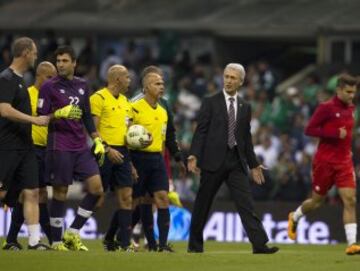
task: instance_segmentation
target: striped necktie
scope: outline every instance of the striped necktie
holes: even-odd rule
[[[234,103],[235,99],[232,97],[229,98],[230,104],[228,112],[228,145],[231,150],[235,145],[236,142],[235,137],[235,127],[236,123],[235,118],[235,112]]]

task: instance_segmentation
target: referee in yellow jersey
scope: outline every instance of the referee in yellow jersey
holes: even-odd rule
[[[131,150],[132,161],[136,169],[139,176],[139,180],[134,187],[134,198],[144,197],[146,193],[152,195],[158,210],[157,224],[159,229],[159,246],[157,246],[154,236],[153,229],[153,221],[151,209],[147,210],[152,205],[146,204],[141,204],[141,219],[143,224],[145,235],[148,241],[148,248],[150,251],[169,252],[173,252],[172,248],[168,245],[167,241],[170,221],[169,204],[169,200],[168,196],[169,186],[164,160],[162,154],[164,150],[166,135],[168,116],[166,109],[159,104],[160,99],[164,93],[164,82],[162,76],[156,73],[146,73],[142,79],[144,93],[144,97],[132,103],[134,115],[133,118],[133,123],[142,125],[151,133],[153,141],[149,146],[140,150]]]
[[[119,226],[121,240],[120,249],[131,252],[133,249],[130,245],[132,206],[132,188],[133,184],[132,169],[128,151],[125,140],[128,126],[133,117],[132,106],[124,95],[127,91],[130,83],[130,79],[128,71],[123,65],[114,65],[109,68],[107,75],[107,86],[94,93],[90,98],[91,112],[94,118],[94,122],[101,137],[108,145],[106,150],[107,154],[103,165],[100,170],[104,191],[106,191],[110,188],[115,191],[116,196],[118,203],[118,209],[114,214],[108,230],[103,241],[104,249],[108,251],[113,251],[118,249],[118,244],[114,241],[114,237]]]
[[[44,172],[45,168],[44,166],[45,152],[47,141],[47,127],[43,126],[32,125],[32,137],[35,148],[35,152],[38,163],[39,175],[39,204],[40,216],[39,222],[51,245],[50,223],[47,203],[48,196],[46,188],[47,184],[44,178]],[[6,196],[11,201],[15,201],[10,205],[14,206],[11,216],[11,222],[7,238],[3,245],[3,250],[21,250],[22,246],[17,242],[17,236],[24,221],[22,198],[20,195],[20,201],[17,201],[17,197],[10,194]],[[55,67],[52,63],[44,61],[37,66],[36,73],[35,83],[27,89],[28,91],[30,99],[32,115],[37,116],[36,110],[38,101],[39,89],[46,80],[56,76],[57,72]]]

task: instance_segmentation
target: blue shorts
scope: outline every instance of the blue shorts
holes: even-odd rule
[[[45,161],[46,151],[46,147],[35,145],[35,148],[34,148],[37,161],[38,161],[38,165],[39,183],[39,188],[43,188],[47,186],[47,183],[45,179]]]
[[[90,177],[95,175],[99,175],[99,169],[96,161],[94,157],[91,153],[90,149],[79,151],[67,151],[51,150],[46,152],[45,175],[45,179],[48,180],[51,185],[56,186],[68,186],[72,184],[74,179],[82,181]]]
[[[160,153],[156,153],[136,151],[131,151],[131,159],[133,164],[136,169],[139,176],[138,182],[134,184],[133,193],[133,197],[136,198],[144,196],[148,193],[152,196],[154,192],[163,191],[169,191],[169,186],[168,177],[166,171],[165,163],[163,157]]]
[[[121,164],[114,164],[106,157],[103,165],[100,170],[104,191],[106,191],[110,188],[112,189],[116,188],[131,187],[133,186],[133,182],[131,174],[131,169],[129,153],[128,149],[126,147],[110,146],[120,152],[124,157],[124,162]]]

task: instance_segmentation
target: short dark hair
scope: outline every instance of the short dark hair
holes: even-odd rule
[[[153,73],[157,74],[161,76],[163,76],[163,72],[162,71],[159,67],[152,65],[145,67],[142,72],[141,75],[142,83],[144,86],[144,80],[147,75],[151,73]]]
[[[61,45],[63,46],[59,46],[56,50],[54,54],[55,54],[55,58],[59,55],[68,54],[71,58],[72,61],[75,61],[76,59],[76,55],[74,50],[71,46],[67,45]]]
[[[359,79],[359,77],[356,77],[349,74],[343,73],[344,74],[340,74],[337,78],[337,87],[342,88],[346,86],[344,85],[354,86],[358,87],[360,82]]]
[[[143,78],[149,74],[152,73],[158,74],[162,76],[163,76],[163,72],[162,71],[159,67],[152,65],[145,67],[142,72],[141,74],[141,78]]]
[[[32,50],[34,45],[34,41],[31,38],[27,37],[20,37],[22,38],[18,38],[12,43],[11,50],[13,57],[20,57],[25,50]]]

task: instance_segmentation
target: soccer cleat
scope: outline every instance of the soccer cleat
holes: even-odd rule
[[[78,233],[74,233],[69,231],[65,231],[63,239],[64,241],[65,246],[70,250],[77,251],[88,251],[88,249],[82,242]]]
[[[351,245],[347,247],[345,251],[347,255],[353,255],[360,254],[360,245],[354,243],[354,244]]]
[[[147,243],[145,246],[144,244],[144,249],[146,249],[150,252],[158,252],[158,246],[157,245],[153,246],[149,246]]]
[[[140,248],[140,238],[135,238],[135,236],[132,240],[131,238],[131,247],[132,245],[135,249],[136,250],[138,251]]]
[[[130,252],[128,253],[138,252],[138,251],[135,246],[133,246],[132,244],[127,247],[122,247],[120,250],[123,252]]]
[[[298,223],[299,222],[295,221],[293,217],[294,213],[295,212],[290,212],[288,216],[288,237],[292,240],[296,240],[296,231]]]
[[[51,250],[52,249],[48,246],[44,244],[40,243],[37,244],[33,246],[29,245],[28,246],[28,250],[39,250],[43,251],[47,250]]]
[[[69,251],[69,250],[65,245],[63,242],[58,242],[60,243],[52,244],[51,249],[57,251]]]
[[[104,250],[107,251],[115,251],[119,249],[119,247],[118,243],[113,240],[106,240],[104,239],[102,243],[103,243]]]
[[[23,249],[22,245],[17,242],[18,241],[8,243],[5,241],[4,240],[2,247],[3,250],[16,251],[22,250]]]
[[[169,243],[167,245],[163,246],[159,246],[158,252],[172,253],[176,252],[173,250],[173,246]]]

